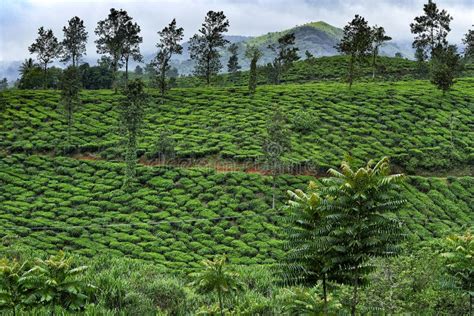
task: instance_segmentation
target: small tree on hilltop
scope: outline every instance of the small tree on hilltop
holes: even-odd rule
[[[348,78],[349,87],[351,87],[355,76],[355,68],[357,63],[366,58],[371,49],[372,39],[372,31],[367,22],[363,17],[356,15],[354,19],[345,26],[343,32],[343,37],[338,45],[336,45],[336,49],[341,53],[349,56]]]
[[[257,84],[257,64],[258,60],[262,57],[262,53],[257,47],[253,46],[248,46],[245,53],[246,58],[250,59],[249,81],[248,87],[249,89],[250,94],[254,94],[256,90]]]
[[[143,74],[143,68],[140,66],[138,65],[136,66],[134,71],[135,75],[140,76],[144,75]]]
[[[457,76],[461,69],[461,56],[458,54],[456,45],[450,45],[446,47],[440,45],[434,49],[433,53],[433,57],[431,61],[431,81],[438,89],[442,90],[444,94],[451,89],[454,84],[454,80],[456,76]]]
[[[169,83],[167,79],[167,75],[171,68],[170,62],[173,55],[176,54],[182,54],[183,48],[180,42],[183,38],[184,29],[181,27],[177,27],[175,18],[173,19],[170,24],[161,31],[157,32],[160,37],[160,42],[156,45],[159,50],[151,64],[157,79],[158,85],[162,96],[164,96],[166,91],[169,87]]]
[[[134,80],[130,81],[124,91],[125,98],[123,100],[120,107],[121,125],[125,135],[126,149],[125,157],[126,165],[126,170],[124,187],[128,188],[131,184],[131,181],[135,178],[137,154],[137,138],[139,134],[144,114],[144,109],[146,104],[147,96],[144,90],[144,84],[139,78]]]
[[[432,0],[428,0],[428,3],[424,5],[424,15],[415,17],[414,22],[410,24],[411,31],[415,36],[412,46],[416,49],[421,48],[424,52],[424,54],[431,57],[435,48],[440,45],[445,46],[447,45],[447,36],[450,31],[450,24],[452,17],[448,14],[446,10],[439,10],[436,4]]]
[[[63,71],[60,83],[61,95],[61,102],[64,108],[66,116],[67,124],[68,142],[70,145],[71,129],[73,121],[73,115],[75,110],[80,103],[79,93],[81,88],[81,82],[80,73],[78,67],[70,66]]]
[[[272,177],[272,208],[275,209],[276,177],[280,171],[282,162],[281,159],[283,154],[291,150],[291,135],[289,129],[286,128],[286,118],[279,108],[275,108],[272,115],[267,122],[266,130],[267,134],[263,140],[262,149],[264,156],[266,166],[271,171]]]
[[[224,38],[223,33],[228,31],[229,24],[228,20],[222,11],[217,12],[213,11],[209,11],[206,16],[204,22],[199,30],[199,34],[195,34],[190,40],[190,44],[189,48],[191,57],[196,63],[194,71],[196,75],[205,79],[207,84],[210,84],[212,76],[216,75],[222,67],[220,60],[220,54],[218,50],[226,45],[229,42]]]
[[[294,33],[289,33],[284,35],[279,38],[276,44],[268,45],[268,48],[273,51],[276,56],[275,57],[272,63],[272,80],[275,84],[279,84],[281,79],[281,75],[289,69],[293,64],[293,62],[299,60],[298,52],[298,48],[294,46],[295,44],[295,37]]]
[[[468,30],[468,31],[463,39],[463,43],[465,46],[464,52],[464,56],[466,59],[470,58],[474,58],[474,30]]]
[[[72,65],[73,67],[77,66],[81,57],[85,55],[87,38],[88,38],[88,34],[85,29],[84,22],[79,17],[75,16],[68,21],[68,26],[63,26],[64,38],[62,44],[63,49],[62,53],[62,57],[61,61],[64,62],[72,61]]]
[[[126,24],[131,23],[132,19],[125,10],[118,10],[111,8],[107,18],[98,22],[95,33],[99,38],[95,41],[97,48],[97,54],[105,54],[104,60],[107,60],[113,75],[113,84],[115,88],[117,92],[117,71],[122,66],[121,61],[123,57],[123,48],[126,46],[127,36]]]
[[[238,44],[234,43],[229,46],[228,51],[229,51],[231,55],[228,61],[227,68],[228,68],[228,72],[232,81],[235,81],[237,78],[237,76],[241,67],[238,62]]]
[[[125,66],[125,79],[128,84],[128,67],[130,59],[140,62],[142,61],[143,57],[140,52],[140,48],[139,46],[143,40],[139,34],[141,30],[139,24],[131,22],[132,18],[124,25],[124,33],[125,31],[124,39],[124,44],[122,48],[122,59]]]
[[[37,54],[38,61],[42,64],[43,74],[43,88],[46,88],[47,66],[55,59],[60,56],[61,50],[61,46],[57,39],[54,35],[52,29],[46,30],[41,26],[38,30],[38,37],[35,41],[29,48],[29,52],[32,54]]]
[[[378,56],[380,47],[384,45],[385,43],[386,42],[391,40],[392,38],[389,36],[385,35],[385,31],[383,27],[374,26],[372,29],[372,60],[373,78],[375,78],[376,68],[376,60]]]

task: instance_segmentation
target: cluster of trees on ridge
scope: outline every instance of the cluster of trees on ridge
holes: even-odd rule
[[[37,55],[37,64],[30,58],[23,63],[20,69],[21,78],[18,83],[19,88],[58,88],[62,70],[54,67],[48,69],[48,65],[56,59],[80,68],[81,82],[84,88],[89,89],[117,87],[119,79],[118,69],[125,68],[123,81],[127,82],[129,72],[128,65],[131,60],[142,62],[143,58],[140,52],[140,45],[143,40],[140,34],[140,27],[126,11],[112,8],[107,18],[100,21],[95,29],[97,52],[103,55],[96,66],[91,67],[87,64],[80,65],[81,57],[85,55],[85,47],[88,37],[83,21],[78,17],[73,17],[63,29],[64,39],[60,42],[49,28],[39,27],[37,40],[29,47],[30,53]],[[439,10],[436,4],[430,0],[424,6],[424,15],[417,17],[410,26],[415,37],[413,45],[418,66],[417,72],[423,77],[429,74],[433,83],[443,91],[447,91],[453,83],[454,78],[460,70],[460,56],[455,45],[451,45],[445,40],[450,30],[449,24],[452,18],[445,10]],[[190,40],[190,54],[195,63],[194,74],[209,84],[222,68],[219,51],[229,44],[223,37],[229,26],[229,21],[222,11],[208,11],[201,29]],[[377,57],[381,46],[392,38],[385,34],[384,28],[379,26],[370,27],[364,17],[357,16],[345,26],[342,40],[336,47],[339,52],[349,57],[349,66],[347,72],[347,80],[350,86],[357,75],[357,66],[370,60],[374,78],[377,65]],[[177,75],[176,70],[171,68],[170,62],[173,55],[182,53],[183,28],[177,26],[175,18],[170,24],[158,33],[160,39],[157,45],[158,51],[152,61],[144,68],[153,79],[152,85],[159,88],[162,93],[170,86]],[[278,84],[281,76],[298,58],[294,34],[288,33],[279,38],[277,42],[268,47],[275,55],[274,61],[266,66],[269,83]],[[257,64],[262,54],[257,47],[249,46],[244,55],[250,60],[249,90],[254,91]],[[240,69],[237,52],[237,45],[232,44],[227,47],[231,55],[227,64],[227,68],[231,81],[239,75]],[[464,53],[466,59],[473,58],[473,30],[469,30],[462,42],[466,45]],[[136,74],[142,74],[144,69],[137,65]],[[310,53],[306,52],[307,59],[315,59]]]

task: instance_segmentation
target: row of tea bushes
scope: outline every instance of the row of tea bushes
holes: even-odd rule
[[[138,167],[138,187],[129,193],[122,190],[123,167],[122,163],[84,161],[63,157],[17,154],[8,156],[4,154],[0,160],[0,238],[17,238],[20,242],[41,250],[52,252],[57,249],[72,250],[79,254],[93,256],[99,253],[140,258],[177,270],[195,267],[201,259],[211,257],[217,254],[227,254],[232,262],[240,264],[270,264],[276,262],[283,254],[282,243],[282,211],[280,207],[286,198],[285,193],[288,189],[305,188],[311,177],[283,175],[277,178],[278,210],[271,210],[272,192],[271,178],[255,174],[247,174],[239,172],[219,173],[209,169],[156,167]],[[426,239],[459,230],[474,222],[471,202],[473,196],[474,178],[467,177],[443,179],[411,177],[406,186],[406,196],[409,202],[401,214],[411,238]]]
[[[140,154],[151,153],[159,140],[160,130],[166,128],[174,142],[177,157],[181,159],[194,158],[248,161],[259,160],[262,156],[261,146],[265,131],[265,125],[277,105],[288,115],[288,127],[292,132],[292,149],[285,158],[288,162],[312,164],[321,169],[337,165],[345,153],[350,153],[357,161],[365,161],[367,157],[391,156],[393,162],[412,174],[421,169],[437,171],[463,167],[473,163],[474,134],[472,127],[474,96],[474,78],[460,79],[453,91],[444,97],[426,81],[416,81],[389,83],[361,83],[348,90],[344,84],[327,83],[273,86],[260,87],[255,96],[249,96],[245,88],[193,88],[172,90],[162,104],[155,90],[149,92],[155,97],[147,109],[139,150]],[[117,107],[119,96],[110,91],[86,91],[81,94],[82,104],[75,117],[72,135],[72,148],[67,143],[67,129],[58,100],[58,91],[10,91],[5,94],[8,105],[0,115],[0,147],[16,152],[37,152],[52,151],[63,154],[75,151],[97,153],[108,159],[121,159],[122,152]]]
[[[312,81],[333,80],[343,81],[347,78],[348,60],[347,56],[325,56],[323,57],[302,60],[295,62],[291,68],[281,76],[281,83],[300,83]],[[401,58],[384,57],[380,56],[377,61],[376,81],[410,80],[416,77],[416,64],[414,61]],[[213,80],[213,85],[220,86],[248,86],[249,71],[243,71],[232,77],[227,74],[220,74]],[[175,84],[179,87],[196,87],[205,85],[204,80],[193,76],[178,77]],[[363,81],[372,80],[372,67],[369,62],[360,66],[357,72],[358,79]],[[269,68],[263,66],[257,68],[257,76],[258,84],[265,84],[269,83]]]

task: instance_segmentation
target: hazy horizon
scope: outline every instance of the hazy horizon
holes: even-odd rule
[[[394,42],[409,42],[412,38],[409,27],[415,16],[420,15],[425,1],[393,1],[389,0],[375,1],[327,1],[296,0],[289,4],[282,1],[230,1],[202,0],[192,1],[188,0],[178,1],[165,0],[160,1],[85,1],[25,0],[13,1],[1,0],[0,23],[0,62],[20,61],[31,56],[27,49],[37,36],[37,29],[41,26],[52,29],[57,38],[62,39],[62,28],[70,18],[76,15],[84,20],[89,36],[87,46],[87,59],[97,58],[94,29],[98,21],[106,17],[111,7],[125,9],[141,27],[143,39],[142,52],[146,54],[154,52],[157,39],[157,33],[175,17],[179,26],[185,27],[185,42],[199,29],[207,10],[223,10],[231,22],[228,35],[256,36],[293,27],[315,21],[323,21],[341,28],[356,14],[364,16],[371,25],[380,25],[385,27],[387,34],[393,37]],[[449,40],[459,45],[462,37],[471,26],[474,9],[472,1],[436,1],[440,9],[446,9],[453,18]]]

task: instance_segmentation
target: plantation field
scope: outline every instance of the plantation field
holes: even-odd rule
[[[166,127],[175,141],[177,157],[181,159],[191,158],[246,161],[259,161],[263,154],[261,148],[266,123],[277,105],[289,118],[288,126],[292,132],[292,149],[284,158],[289,163],[314,165],[317,170],[326,170],[328,166],[337,166],[344,154],[349,153],[359,162],[366,161],[368,157],[390,156],[393,164],[410,174],[425,170],[445,172],[456,169],[464,170],[461,175],[472,174],[474,135],[472,120],[474,109],[474,78],[460,78],[450,93],[444,96],[427,81],[388,82],[382,83],[358,83],[350,91],[345,84],[332,82],[259,87],[255,96],[249,96],[246,87],[173,89],[162,103],[156,90],[150,91],[152,98],[146,112],[143,129],[139,144],[139,155],[151,153],[162,128]],[[5,108],[0,114],[0,148],[12,152],[92,153],[107,159],[121,159],[123,148],[119,129],[117,107],[120,101],[119,96],[110,91],[86,91],[81,93],[82,103],[75,115],[72,133],[72,147],[67,144],[67,128],[57,92],[12,90],[5,93]]]
[[[227,254],[233,263],[247,265],[276,263],[284,254],[282,247],[282,211],[271,210],[272,188],[271,177],[238,172],[220,173],[210,169],[157,167],[140,166],[137,171],[139,186],[131,193],[121,190],[124,164],[99,161],[85,161],[64,157],[52,157],[44,155],[2,154],[0,162],[0,237],[9,236],[6,240],[18,236],[18,242],[52,253],[56,249],[74,250],[76,254],[92,256],[102,253],[119,256],[125,255],[154,262],[175,271],[184,271],[197,266],[201,259],[210,258],[217,254]],[[474,177],[459,177],[439,178],[409,177],[404,192],[408,202],[400,214],[400,219],[404,222],[409,239],[422,240],[459,231],[474,223],[472,204],[474,193]],[[277,178],[277,198],[279,207],[286,199],[284,192],[288,189],[305,188],[311,177],[285,175]]]
[[[348,59],[346,56],[330,56],[326,57],[321,57],[294,62],[292,67],[287,71],[282,74],[281,83],[301,83],[313,81],[322,81],[329,80],[344,81],[347,75]],[[416,62],[402,58],[384,57],[377,57],[376,80],[381,81],[409,80],[416,77]],[[247,86],[248,82],[249,71],[242,71],[236,78],[232,78],[227,74],[221,74],[214,80],[213,84],[219,86],[232,86],[234,85]],[[193,76],[177,77],[176,84],[180,87],[190,87],[203,86],[205,81]],[[357,72],[358,77],[362,80],[372,80],[373,71],[370,63],[367,62],[360,66]],[[263,66],[257,68],[257,80],[259,84],[264,84],[268,83],[268,70]]]

